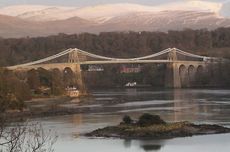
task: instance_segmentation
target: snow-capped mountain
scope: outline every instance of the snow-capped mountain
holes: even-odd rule
[[[186,28],[197,29],[204,29],[202,28],[214,29],[218,27],[225,27],[230,26],[230,20],[218,17],[215,13],[208,12],[180,11],[162,11],[164,12],[152,13],[135,13],[124,16],[120,16],[112,19],[108,21],[104,25],[104,29],[110,29],[107,31],[118,31],[121,29],[124,31],[130,31],[130,27],[131,27],[133,31],[162,31],[166,32],[169,30],[182,30]]]
[[[226,27],[230,26],[230,19],[222,16],[222,12],[226,12],[226,7],[221,3],[200,1],[196,0],[197,1],[189,1],[168,3],[163,5],[151,6],[147,6],[136,4],[123,3],[117,4],[109,4],[84,7],[68,7],[52,6],[30,5],[25,5],[11,6],[3,8],[0,8],[0,14],[4,15],[4,18],[14,19],[15,23],[11,25],[7,30],[7,25],[8,20],[1,21],[2,19],[0,16],[0,34],[6,37],[12,37],[15,29],[17,31],[15,35],[16,37],[21,36],[37,36],[61,33],[68,33],[91,32],[96,33],[106,31],[156,31],[179,30],[186,28],[192,28],[196,29],[205,28],[212,29],[220,27]],[[4,30],[1,30],[3,26],[4,24]],[[225,11],[222,11],[224,7]],[[20,30],[18,28],[20,26]]]
[[[30,5],[25,5],[13,6],[7,7],[0,9],[0,14],[17,17],[33,21],[45,21],[62,20],[74,17],[80,17],[85,19],[89,19],[104,18],[108,19],[119,16],[126,15],[131,13],[144,12],[150,12],[173,11],[177,10],[190,11],[205,11],[214,12],[217,14],[221,10],[222,4],[218,3],[211,2],[195,1],[188,1],[186,2],[180,2],[161,5],[155,6],[147,6],[136,4],[123,3],[117,4],[107,4],[103,5],[91,6],[81,8],[75,7],[68,7],[52,6]]]

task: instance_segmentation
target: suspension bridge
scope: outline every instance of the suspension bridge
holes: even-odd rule
[[[81,73],[81,65],[95,65],[100,64],[98,65],[109,64],[134,64],[161,63],[167,65],[165,86],[175,88],[188,87],[193,81],[196,73],[201,72],[199,71],[204,71],[206,66],[211,63],[219,62],[219,59],[205,56],[197,55],[183,51],[179,49],[175,48],[169,48],[153,54],[141,57],[129,58],[117,58],[107,57],[90,53],[76,48],[70,48],[59,53],[39,60],[23,64],[12,66],[7,67],[8,69],[17,71],[20,70],[25,70],[23,71],[34,69],[43,68],[47,70],[58,69],[62,71],[67,67],[71,69],[72,71],[76,73],[77,79],[78,84],[81,90],[84,90],[85,88],[83,80]]]

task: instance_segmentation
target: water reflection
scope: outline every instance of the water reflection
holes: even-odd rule
[[[142,145],[141,147],[147,152],[155,151],[159,151],[161,149],[161,145]]]
[[[175,89],[177,90],[173,90],[173,96],[172,100],[174,101],[178,101],[179,102],[174,102],[174,118],[171,118],[171,120],[176,121],[186,120],[193,121],[197,120],[197,115],[195,114],[199,113],[199,106],[194,99],[198,98],[196,93],[188,92],[183,90]],[[181,109],[178,109],[178,107],[181,107]]]
[[[161,150],[165,143],[165,141],[163,140],[140,140],[139,143],[140,147],[146,152],[156,152]]]
[[[132,140],[130,139],[125,139],[124,142],[124,147],[126,148],[130,148],[132,144]]]
[[[206,90],[197,90],[187,89],[183,90],[182,89],[178,89],[174,90],[170,90],[172,91],[170,93],[166,93],[160,94],[164,97],[160,98],[158,95],[158,99],[162,99],[166,98],[169,99],[163,102],[161,101],[158,106],[154,106],[154,107],[158,107],[159,106],[163,108],[160,110],[164,110],[168,108],[168,110],[163,113],[152,110],[153,113],[158,113],[163,114],[164,118],[170,121],[185,121],[200,122],[204,122],[204,121],[208,123],[210,119],[217,118],[215,119],[220,119],[219,116],[224,117],[230,114],[229,112],[230,106],[229,107],[230,101],[230,91],[228,90],[221,90],[219,95],[217,91],[211,90],[210,91],[210,92]],[[174,108],[171,111],[170,108]],[[219,121],[215,120],[215,123]],[[229,109],[227,110],[222,110],[224,109]],[[169,104],[164,104],[164,103],[168,103]],[[171,100],[172,104],[170,104]],[[211,93],[216,92],[213,94]]]
[[[82,126],[82,114],[77,114],[79,115],[73,115],[72,118],[72,122],[70,123],[74,124],[74,125],[77,129],[80,128],[81,124]],[[74,135],[76,138],[80,137],[80,130],[79,130],[75,132]]]

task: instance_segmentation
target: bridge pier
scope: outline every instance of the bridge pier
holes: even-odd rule
[[[180,77],[178,64],[177,64],[173,62],[172,63],[168,63],[167,65],[165,80],[166,80],[165,83],[165,87],[168,88],[181,88],[182,86],[181,87],[181,82]]]
[[[165,76],[166,80],[165,83],[165,87],[170,88],[181,88],[182,84],[181,86],[180,73],[179,68],[177,62],[176,63],[177,59],[177,53],[175,48],[173,48],[172,51],[169,52],[168,55],[167,59],[172,62],[168,63],[167,62],[166,78]]]
[[[168,54],[168,60],[171,62],[167,63],[167,67],[165,79],[165,87],[170,88],[184,88],[191,87],[195,85],[195,78],[199,70],[199,67],[203,67],[202,68],[206,67],[206,62],[196,62],[194,63],[186,62],[186,60],[178,60],[177,53],[177,49],[173,48]]]
[[[73,52],[69,53],[68,63],[72,64],[74,68],[71,70],[75,73],[76,77],[76,81],[81,95],[87,95],[87,91],[83,78],[81,71],[81,66],[79,62],[80,62],[80,58],[79,54],[80,55],[76,49],[73,49],[76,51],[71,51]]]
[[[192,64],[180,62],[170,62],[172,63],[168,63],[167,66],[165,78],[165,87],[168,88],[185,88],[192,87],[196,85],[196,78],[199,77],[201,69],[205,68],[206,66],[206,64],[205,63],[201,64]]]
[[[81,69],[80,64],[75,64],[75,66],[73,70],[73,71],[76,75],[76,78],[77,84],[79,88],[80,94],[82,95],[86,95],[87,94],[87,90],[85,85],[81,71]]]

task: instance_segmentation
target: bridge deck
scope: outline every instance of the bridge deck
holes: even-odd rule
[[[193,54],[174,48],[170,48],[166,49],[154,54],[145,56],[144,57],[132,58],[123,59],[107,57],[94,54],[75,48],[75,49],[70,48],[57,54],[35,61],[23,64],[13,66],[5,67],[12,70],[21,69],[30,69],[34,68],[43,67],[48,69],[55,68],[72,67],[77,64],[84,65],[108,64],[135,64],[156,63],[174,63],[197,65],[203,65],[207,63],[209,61],[213,58]],[[68,60],[63,63],[49,63],[47,62],[66,55],[68,55]],[[177,59],[177,54],[179,54],[188,57],[193,58],[193,60],[189,60],[185,61]],[[79,58],[79,56],[92,57],[90,58],[95,60],[91,61],[93,60],[81,61]],[[163,59],[156,59],[156,57],[161,56],[161,58],[163,54],[167,56]]]
[[[30,69],[42,67],[51,69],[55,68],[59,68],[72,67],[72,66],[77,64],[84,65],[93,65],[114,64],[137,64],[154,63],[160,63],[164,64],[171,63],[188,64],[195,65],[193,64],[198,65],[196,64],[203,65],[207,63],[203,61],[179,61],[161,60],[136,60],[132,61],[122,60],[114,60],[112,61],[88,61],[76,63],[53,63],[41,64],[26,66],[21,67],[19,66],[12,66],[7,68],[11,70],[20,69]]]

